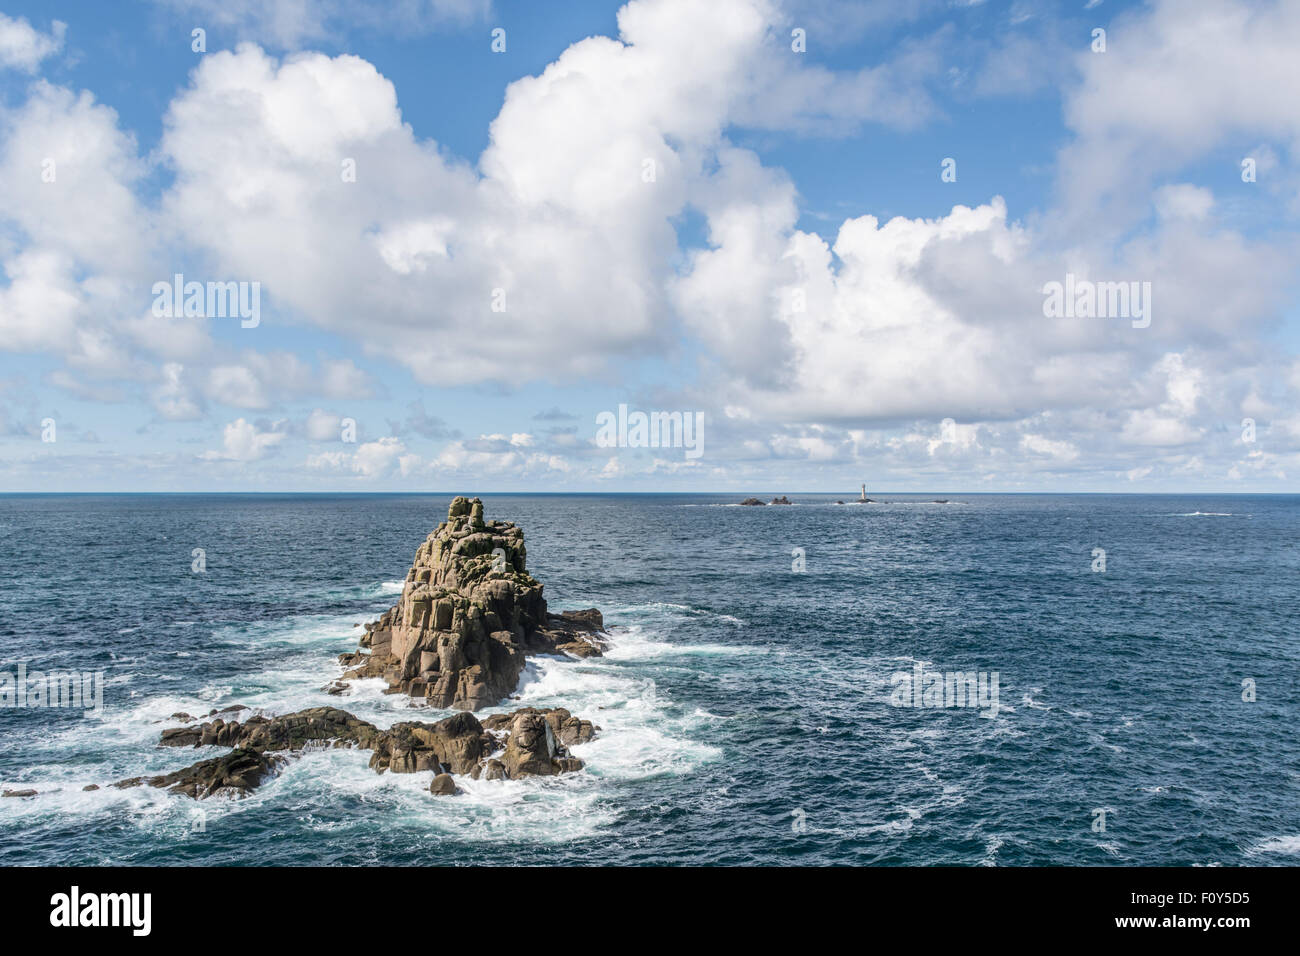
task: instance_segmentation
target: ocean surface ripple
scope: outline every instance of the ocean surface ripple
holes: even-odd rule
[[[1300,548],[1300,496],[985,495],[882,495],[879,505],[834,505],[834,496],[790,494],[795,507],[727,508],[745,495],[483,495],[487,513],[524,526],[530,563],[554,610],[598,606],[614,629],[612,651],[601,660],[533,659],[508,706],[564,706],[604,728],[599,738],[575,749],[587,771],[547,780],[460,782],[464,795],[431,799],[426,775],[374,774],[363,751],[307,753],[245,801],[193,801],[147,788],[106,788],[123,777],[171,770],[211,754],[157,747],[171,714],[245,704],[273,714],[332,703],[379,724],[444,717],[364,681],[343,699],[322,692],[367,622],[392,604],[415,549],[445,513],[449,495],[0,496],[0,669],[104,671],[103,716],[56,709],[0,708],[0,787],[41,791],[39,798],[0,799],[0,864],[465,864],[1294,865],[1300,861]],[[894,706],[892,677],[924,671],[998,672],[1000,710]],[[205,549],[206,572],[191,571],[192,549]],[[1093,572],[1094,548],[1106,549],[1106,571]],[[1243,701],[1243,680],[1254,681],[1257,700]],[[791,570],[801,547],[806,571]]]

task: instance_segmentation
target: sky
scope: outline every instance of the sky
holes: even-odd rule
[[[693,0],[551,3],[516,0],[145,0],[123,3],[0,0],[0,491],[707,491],[753,493],[886,491],[1296,492],[1300,485],[1300,5],[1289,1]],[[225,310],[209,290],[242,292],[243,311]],[[635,424],[654,413],[654,448]]]

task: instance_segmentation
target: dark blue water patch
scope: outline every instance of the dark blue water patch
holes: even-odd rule
[[[881,504],[836,506],[831,495],[792,495],[795,507],[733,508],[740,495],[484,495],[488,517],[517,521],[527,532],[529,563],[554,608],[601,606],[615,631],[615,651],[601,662],[540,661],[520,691],[525,701],[567,706],[603,725],[579,780],[522,782],[435,801],[412,779],[374,776],[363,753],[308,754],[245,802],[214,805],[198,830],[192,801],[143,790],[82,792],[81,786],[175,768],[199,757],[155,746],[171,712],[249,703],[273,711],[334,702],[381,722],[416,717],[390,698],[329,699],[321,691],[366,622],[390,606],[416,548],[445,514],[449,495],[0,496],[0,669],[104,671],[104,717],[47,709],[0,709],[0,785],[41,790],[41,798],[0,800],[0,864],[712,863],[1294,865],[1300,848],[1300,774],[1297,587],[1300,498],[1293,496],[997,496],[879,496]],[[893,678],[920,663],[926,671],[998,672],[1000,711],[892,706]],[[204,550],[205,571],[193,572],[194,548]],[[1106,571],[1093,571],[1096,549],[1105,549]]]

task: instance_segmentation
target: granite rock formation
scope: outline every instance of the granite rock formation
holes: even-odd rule
[[[548,614],[542,585],[527,572],[523,531],[510,522],[484,521],[482,500],[457,497],[451,503],[447,518],[417,550],[398,603],[366,628],[359,652],[339,658],[349,669],[340,687],[332,684],[331,693],[339,693],[352,678],[383,677],[389,684],[389,691],[426,699],[434,707],[475,711],[495,704],[515,690],[527,653],[565,653],[585,658],[603,652],[603,621],[598,610]]]
[[[200,799],[216,795],[243,797],[303,752],[326,747],[350,747],[371,751],[370,767],[378,772],[411,773],[432,771],[431,795],[452,795],[459,792],[452,774],[490,780],[554,775],[583,769],[568,748],[590,741],[600,728],[564,709],[524,708],[479,720],[472,711],[496,705],[516,688],[527,654],[564,654],[584,658],[603,653],[603,617],[597,609],[549,614],[541,584],[527,572],[523,531],[510,522],[484,521],[482,501],[456,497],[450,505],[448,516],[417,550],[398,603],[365,629],[360,651],[339,657],[350,670],[325,689],[331,694],[346,693],[349,680],[377,676],[389,682],[388,691],[425,699],[433,707],[463,711],[435,722],[402,721],[385,730],[336,707],[318,707],[272,718],[255,713],[235,720],[249,709],[239,705],[208,713],[206,722],[181,712],[171,716],[187,724],[162,731],[160,747],[231,747],[228,753],[161,776],[129,778],[112,785],[119,788],[147,785]],[[27,796],[28,791],[12,791],[4,796]]]
[[[321,707],[272,718],[255,715],[242,722],[219,719],[194,726],[174,728],[163,731],[159,746],[219,746],[258,751],[298,751],[326,744],[341,745],[349,744],[365,749],[372,749],[380,732],[375,726],[344,711],[329,707]]]
[[[369,766],[378,772],[411,773],[433,771],[432,794],[451,795],[458,791],[442,777],[452,774],[488,779],[519,779],[581,770],[583,763],[569,752],[570,746],[592,740],[599,728],[561,708],[546,710],[525,708],[506,714],[494,714],[482,722],[468,711],[431,723],[402,721],[385,731],[340,709],[322,706],[278,717],[253,716],[244,722],[219,720],[164,731],[159,745],[176,747],[227,746],[234,748],[224,756],[204,760],[167,775],[131,778],[114,784],[118,789],[146,784],[200,799],[212,796],[244,796],[283,767],[289,758],[319,747],[352,747],[373,751]]]

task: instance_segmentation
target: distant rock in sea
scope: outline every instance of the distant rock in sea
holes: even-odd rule
[[[772,499],[772,501],[768,504],[775,505],[790,505],[793,503],[785,496],[781,496]]]
[[[763,506],[765,503],[761,500],[753,497],[749,497],[739,503],[743,506]]]

